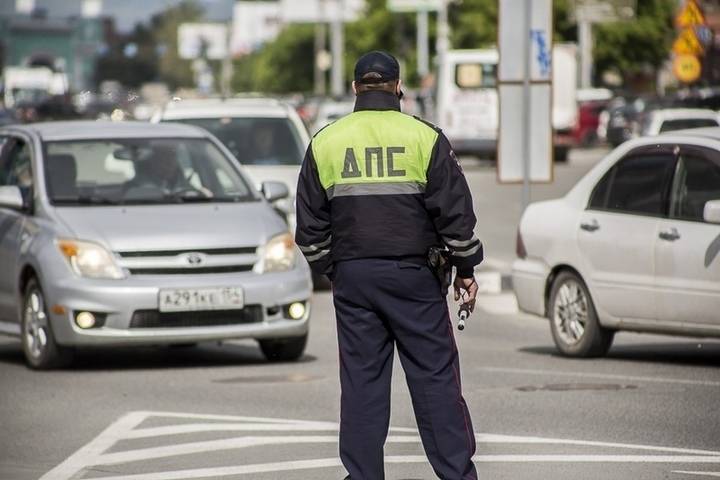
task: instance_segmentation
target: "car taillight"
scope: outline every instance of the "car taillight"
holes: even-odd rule
[[[517,231],[516,242],[516,251],[517,257],[523,259],[527,257],[527,253],[522,237],[519,227]]]

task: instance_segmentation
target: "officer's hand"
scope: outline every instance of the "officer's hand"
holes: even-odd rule
[[[456,302],[462,298],[464,304],[468,305],[470,311],[472,312],[474,309],[478,287],[474,277],[462,278],[456,275],[454,283],[454,298]]]

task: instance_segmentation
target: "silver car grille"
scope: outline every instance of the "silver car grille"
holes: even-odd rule
[[[122,251],[116,252],[119,265],[133,275],[157,275],[231,273],[251,271],[258,258],[257,253],[257,247],[232,247],[230,248],[195,249],[139,251]]]

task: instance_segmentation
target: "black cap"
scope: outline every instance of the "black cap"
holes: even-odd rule
[[[391,54],[381,51],[373,51],[363,55],[356,63],[354,73],[354,80],[359,83],[382,83],[399,79],[399,63]],[[363,79],[363,77],[370,73],[378,74],[375,78]]]

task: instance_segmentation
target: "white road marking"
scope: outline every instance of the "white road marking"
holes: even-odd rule
[[[150,437],[204,432],[235,431],[301,431],[305,432],[328,431],[338,432],[339,428],[338,424],[322,425],[276,425],[250,424],[185,424],[172,426],[136,429],[128,433],[123,439],[146,438]],[[720,455],[720,451],[666,447],[621,443],[549,438],[477,433],[475,436],[478,443],[493,444],[531,444],[584,446],[627,449],[696,455]],[[190,448],[190,444],[181,444],[189,449],[196,448],[225,449],[223,442],[237,446],[233,446],[228,448],[242,448],[237,442],[236,438],[207,442],[203,442]],[[406,443],[412,438],[414,442],[420,442],[419,436],[412,437],[394,436],[388,436],[388,442]],[[318,439],[318,443],[323,443],[325,437],[282,437],[275,436],[271,437],[258,437],[262,439],[277,439],[300,438],[304,439],[311,438]],[[399,433],[416,433],[417,429],[392,427],[389,431]],[[263,441],[254,445],[269,444]],[[332,442],[336,441],[338,437],[332,436]],[[297,443],[288,440],[287,443]],[[251,437],[239,437],[245,439]]]
[[[89,466],[96,465],[96,458],[111,447],[118,441],[122,440],[124,433],[131,430],[145,420],[148,416],[147,412],[138,411],[129,413],[125,415],[108,427],[90,442],[81,448],[56,467],[48,472],[39,479],[42,480],[49,480],[70,479],[76,474]]]
[[[93,467],[104,465],[119,465],[162,458],[225,450],[234,450],[264,445],[333,444],[337,442],[338,423],[240,416],[189,414],[170,412],[132,412],[125,415],[104,430],[101,434],[42,477],[41,480],[68,480],[79,477]],[[519,444],[568,445],[659,452],[655,455],[605,454],[549,454],[477,455],[474,460],[483,463],[657,463],[680,464],[720,464],[720,451],[580,440],[489,434],[476,434],[477,441],[482,444]],[[137,480],[168,480],[186,478],[203,478],[294,470],[339,467],[341,462],[335,458],[326,458],[223,467],[217,467],[106,477],[102,480],[128,479]],[[212,431],[277,432],[302,432],[304,435],[252,435],[213,440],[166,445],[105,453],[119,441],[155,437],[165,437],[180,434]],[[392,427],[388,444],[406,443],[421,443],[416,429]],[[198,422],[144,428],[139,426],[148,418],[160,418],[184,420],[198,420]],[[424,455],[386,456],[387,463],[423,463],[427,461]],[[306,435],[314,432],[332,432],[332,435]]]
[[[232,423],[197,423],[193,424],[187,424],[137,429],[128,433],[127,438],[144,438],[168,435],[172,435],[213,431],[321,431],[337,431],[337,425],[323,426],[325,425],[309,425],[297,424],[293,425],[283,424],[273,424],[251,423],[244,424]]]
[[[682,474],[686,475],[699,476],[716,477],[720,477],[720,472],[714,472],[692,471],[673,471],[672,473]]]
[[[691,380],[689,379],[671,378],[655,377],[592,373],[579,371],[574,372],[566,371],[513,368],[507,367],[477,367],[476,370],[498,373],[505,373],[529,375],[537,375],[546,377],[559,376],[577,377],[606,379],[626,381],[632,381],[648,383],[661,383],[674,384],[693,385],[715,387],[720,387],[720,381]]]
[[[88,478],[85,480],[168,480],[206,478],[245,474],[303,470],[343,466],[338,459],[328,458],[321,459],[237,466],[196,469],[115,476],[106,476],[94,478]],[[478,455],[473,457],[473,461],[477,463],[720,463],[720,457],[704,457],[642,456],[620,455]],[[426,456],[409,455],[407,456],[386,456],[384,461],[388,464],[399,464],[422,463],[428,462]]]

